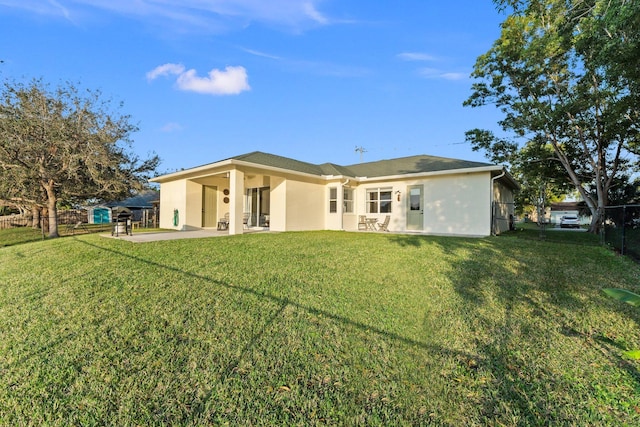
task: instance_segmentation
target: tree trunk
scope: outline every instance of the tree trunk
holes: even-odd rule
[[[41,227],[41,213],[42,209],[40,206],[34,205],[32,207],[32,228],[37,229]]]
[[[592,213],[592,218],[589,230],[588,231],[592,233],[596,234],[600,232],[600,226],[602,221],[601,216],[602,209],[597,209],[595,214]]]
[[[49,229],[49,237],[54,238],[59,237],[58,229],[57,216],[57,198],[55,193],[54,182],[51,180],[42,184],[47,194],[47,201]]]

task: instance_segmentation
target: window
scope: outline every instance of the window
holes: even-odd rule
[[[380,213],[391,213],[392,188],[377,188],[367,190],[367,195],[366,212],[375,214]]]
[[[353,205],[354,203],[354,190],[350,188],[344,188],[343,191],[343,212],[346,213],[353,213],[354,211]]]
[[[336,187],[332,187],[330,188],[329,189],[329,212],[332,213],[336,213],[337,211],[337,202],[338,204],[337,197],[337,189]]]

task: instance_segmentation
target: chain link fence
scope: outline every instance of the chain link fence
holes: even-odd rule
[[[99,224],[89,224],[88,210],[82,209],[77,210],[64,210],[58,211],[58,230],[60,234],[71,234],[82,231],[89,232],[94,232],[109,231],[112,226],[111,222]],[[158,209],[155,208],[151,209],[137,209],[132,212],[136,227],[143,228],[157,228],[159,222]],[[13,214],[15,215],[0,216],[0,229],[23,227],[34,227],[34,218],[32,214]],[[45,215],[35,219],[36,224],[34,228],[41,228],[46,232],[49,228],[49,217]]]
[[[640,205],[606,206],[604,213],[602,232],[602,242],[623,255],[626,255],[640,262]]]

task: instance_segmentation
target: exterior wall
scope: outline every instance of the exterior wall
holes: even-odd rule
[[[328,210],[327,194],[326,185],[289,180],[287,180],[286,187],[286,231],[319,230],[325,229],[325,217]]]
[[[493,197],[494,204],[493,213],[494,217],[493,222],[493,233],[498,234],[509,230],[514,220],[515,211],[514,208],[514,197],[513,192],[500,182],[494,182]]]
[[[223,218],[225,213],[229,212],[229,203],[224,203],[224,198],[229,196],[225,196],[223,192],[225,190],[229,191],[229,183],[228,179],[210,179],[203,183],[197,182],[200,184],[208,186],[217,188],[216,203],[217,210],[216,215],[217,219]]]
[[[475,236],[486,236],[490,234],[491,213],[490,204],[490,173],[471,174],[435,177],[424,182],[425,206],[424,212],[425,232],[436,234],[451,234]]]
[[[202,226],[202,185],[198,183],[185,179],[161,184],[160,199],[160,227],[168,229],[187,230],[200,229]],[[173,222],[174,218],[174,210],[178,209],[178,225],[174,226]]]
[[[392,188],[392,211],[388,229],[391,231],[406,232],[407,198],[407,186],[422,185],[423,189],[423,229],[415,231],[432,234],[482,236],[490,235],[491,214],[490,203],[490,173],[484,173],[436,176],[421,180],[400,180],[393,182],[382,182],[361,184],[356,191],[356,211],[354,215],[344,216],[344,230],[357,231],[357,215],[364,215],[377,218],[379,223],[383,221],[387,214],[366,214],[366,195],[368,189],[381,188]]]
[[[276,177],[272,176],[270,180],[270,231],[286,231],[287,219],[287,187],[288,181],[281,177]]]
[[[160,199],[160,227],[168,229],[182,229],[186,212],[186,180],[179,180],[161,184]],[[173,226],[174,212],[177,208],[179,221],[178,226]]]
[[[345,230],[353,231],[357,231],[358,215],[365,215],[369,218],[376,218],[378,223],[384,221],[387,214],[383,213],[376,214],[372,213],[366,213],[367,194],[367,190],[379,188],[392,188],[392,199],[391,216],[388,228],[389,231],[404,231],[406,220],[404,216],[404,210],[401,205],[404,199],[402,197],[400,202],[397,201],[396,191],[400,191],[403,195],[407,186],[406,181],[397,181],[395,182],[381,182],[361,184],[356,189],[355,214],[352,216],[345,216]]]
[[[202,191],[203,193],[202,185],[192,181],[188,180],[185,185],[186,193],[186,213],[184,216],[184,221],[180,229],[185,230],[200,229],[202,226]]]
[[[344,228],[343,223],[344,217],[353,216],[353,215],[342,213],[343,205],[343,184],[339,181],[335,181],[326,184],[324,197],[325,203],[324,209],[325,217],[325,222],[324,229],[331,230],[343,230]],[[330,212],[330,188],[336,188],[336,212],[334,213]]]

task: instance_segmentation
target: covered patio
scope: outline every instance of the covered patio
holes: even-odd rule
[[[257,152],[154,178],[150,181],[161,184],[160,201],[160,227],[182,231],[199,230],[220,230],[232,235],[254,230],[293,231],[326,229],[325,214],[326,178],[312,165],[263,153]]]

